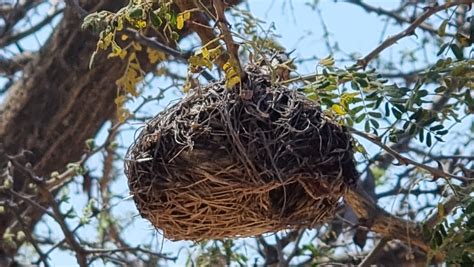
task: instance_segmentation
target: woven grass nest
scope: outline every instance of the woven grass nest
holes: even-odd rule
[[[165,237],[172,240],[202,240],[252,236],[280,230],[315,226],[329,219],[340,205],[342,196],[349,187],[355,184],[358,176],[354,163],[350,138],[345,129],[325,116],[317,103],[309,100],[302,94],[283,86],[271,84],[269,76],[264,74],[257,68],[247,67],[247,79],[242,84],[242,89],[253,92],[251,99],[244,99],[237,90],[226,90],[222,81],[209,84],[203,88],[195,88],[182,99],[149,121],[128,151],[125,169],[131,193],[142,217],[146,218],[157,228],[162,230]]]

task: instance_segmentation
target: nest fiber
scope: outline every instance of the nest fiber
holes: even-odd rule
[[[223,82],[212,83],[203,88],[195,88],[182,99],[148,122],[133,145],[129,149],[125,168],[130,189],[141,216],[145,217],[157,228],[162,230],[165,237],[174,240],[199,240],[250,236],[281,230],[315,226],[330,218],[338,207],[345,191],[356,182],[358,175],[354,165],[350,139],[345,129],[325,116],[316,102],[309,100],[299,92],[271,83],[268,76],[258,72],[249,70],[240,90],[226,90]]]

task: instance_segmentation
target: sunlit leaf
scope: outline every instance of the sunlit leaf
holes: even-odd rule
[[[335,104],[331,106],[331,108],[336,114],[341,115],[345,115],[346,113],[346,112],[342,106],[338,104]]]

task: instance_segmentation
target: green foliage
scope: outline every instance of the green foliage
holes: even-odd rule
[[[198,254],[195,259],[188,257],[186,266],[196,266],[200,267],[209,266],[228,266],[232,263],[233,265],[242,266],[248,266],[248,259],[245,255],[241,253],[241,249],[234,241],[230,239],[225,240],[209,242],[204,241],[197,245],[199,247]]]
[[[442,221],[431,230],[424,227],[424,235],[430,240],[431,250],[430,255],[433,256],[440,252],[446,256],[446,261],[448,265],[472,266],[474,263],[474,197],[467,195],[462,196],[461,205],[454,211],[454,220],[448,216],[450,214],[442,214],[444,209],[443,204],[440,204],[438,210],[439,210],[438,215]]]
[[[330,114],[339,118],[341,122],[349,126],[362,125],[366,132],[371,132],[382,138],[386,137],[393,142],[397,142],[400,135],[417,137],[420,142],[425,143],[428,147],[432,145],[434,141],[443,141],[443,137],[450,131],[445,126],[447,121],[459,122],[462,115],[471,113],[474,109],[471,93],[474,83],[474,60],[463,60],[441,59],[434,65],[425,71],[417,82],[410,87],[402,86],[395,83],[390,83],[374,70],[363,71],[356,66],[343,69],[334,66],[334,61],[330,56],[320,61],[321,70],[314,80],[306,83],[304,91],[310,99],[321,102],[324,110],[328,110]],[[450,102],[437,112],[431,109],[432,105],[445,95],[449,95]],[[441,84],[436,89],[430,84]]]

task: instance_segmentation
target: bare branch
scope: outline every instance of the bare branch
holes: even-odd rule
[[[386,16],[393,19],[398,23],[400,24],[407,23],[411,25],[412,21],[398,14],[394,11],[391,11],[384,9],[380,7],[375,7],[368,4],[360,0],[346,0],[344,1],[359,6],[369,13],[373,12],[381,16]],[[438,30],[426,23],[421,23],[418,27],[432,34],[438,34]],[[444,35],[452,37],[456,35],[451,33],[447,33]]]
[[[455,175],[447,172],[440,168],[435,168],[418,162],[401,155],[401,154],[396,151],[391,147],[382,143],[377,137],[370,134],[358,131],[354,129],[350,129],[351,133],[358,135],[375,144],[382,148],[389,154],[398,160],[400,164],[406,165],[410,164],[427,171],[432,175],[435,180],[442,177],[447,178],[452,178],[457,179],[463,181],[468,181],[473,179],[467,177]]]
[[[451,7],[465,4],[466,5],[471,5],[473,0],[458,0],[456,1],[450,1],[444,4],[435,6],[429,8],[414,21],[411,25],[401,32],[395,35],[388,38],[377,47],[371,52],[363,58],[358,60],[357,65],[365,69],[370,61],[371,61],[376,57],[384,50],[389,47],[393,45],[401,39],[414,34],[416,29],[427,19],[438,12],[445,10]]]
[[[78,17],[78,18],[82,20],[83,19],[88,15],[88,12],[82,8],[79,4],[78,0],[65,0],[65,1],[67,5]]]
[[[34,58],[34,54],[25,51],[25,52],[18,54],[11,58],[7,58],[1,55],[0,56],[0,74],[4,74],[11,75],[22,69]]]
[[[48,24],[51,23],[54,18],[63,12],[63,10],[59,9],[52,14],[46,17],[41,21],[35,25],[31,27],[26,30],[10,35],[7,35],[1,38],[0,39],[0,47],[4,47],[16,42],[36,32]]]
[[[388,240],[387,238],[382,238],[375,246],[373,249],[364,259],[358,266],[359,267],[367,267],[372,266],[372,264],[376,261],[379,256],[383,251],[385,245],[387,244]]]

